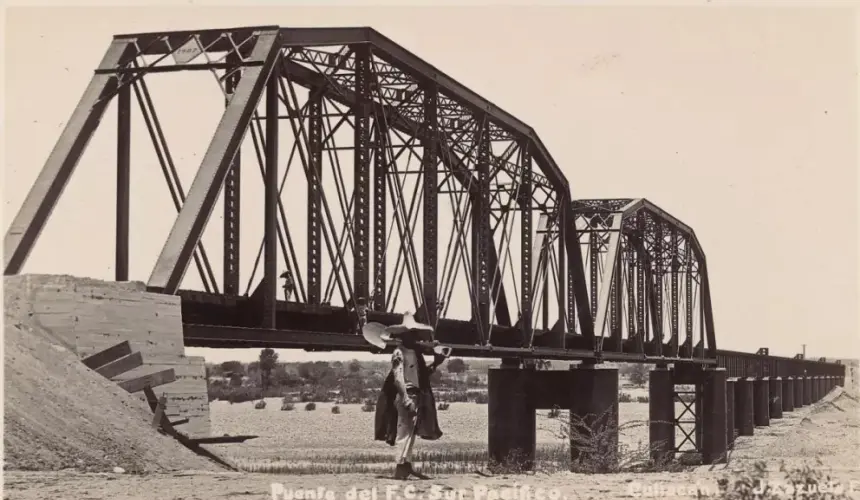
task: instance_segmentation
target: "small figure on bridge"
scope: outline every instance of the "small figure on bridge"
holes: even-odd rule
[[[284,289],[285,301],[289,301],[291,296],[294,292],[295,288],[294,282],[291,274],[289,270],[285,270],[280,276],[284,281],[283,288]]]
[[[378,347],[385,345],[385,341],[390,339],[397,342],[391,361],[391,369],[384,383],[377,402],[375,420],[375,439],[397,447],[395,478],[404,480],[413,475],[423,480],[427,477],[414,471],[411,462],[412,450],[416,436],[428,440],[435,440],[443,436],[438,424],[435,402],[430,384],[430,376],[445,359],[444,355],[434,353],[434,363],[428,367],[417,342],[421,341],[432,342],[432,327],[417,323],[410,314],[405,314],[402,324],[384,328],[380,325],[371,322],[363,331],[366,339]]]

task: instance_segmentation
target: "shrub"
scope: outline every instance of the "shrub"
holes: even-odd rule
[[[259,389],[248,387],[229,387],[225,385],[216,385],[208,387],[208,396],[210,400],[228,401],[232,403],[239,403],[258,400],[260,397],[260,393]]]
[[[292,402],[283,401],[281,408],[281,411],[290,411],[294,410],[295,406]]]
[[[474,402],[478,404],[488,404],[489,400],[489,397],[487,393],[480,393],[475,396]]]
[[[305,406],[305,410],[308,411],[312,411],[316,409],[316,403],[314,402],[308,402]]]
[[[648,403],[649,401],[649,397],[647,396],[638,396],[636,400],[639,403]]]
[[[365,399],[364,403],[360,409],[364,412],[372,412],[375,410],[376,402],[372,397],[367,397],[369,398]]]
[[[450,408],[450,404],[446,402],[443,402],[438,405],[438,410],[443,411],[445,411],[449,409]]]
[[[340,414],[340,408],[338,405],[334,405],[331,409],[331,413],[336,414]]]
[[[622,403],[626,403],[633,402],[633,399],[631,395],[627,393],[623,392],[622,391],[619,395],[618,401]]]
[[[644,386],[648,382],[650,369],[648,365],[640,363],[636,363],[638,364],[634,364],[629,374],[629,378],[632,384],[636,386]]]
[[[256,409],[264,409],[266,408],[266,404],[265,400],[262,400],[262,399],[256,403],[254,407]]]
[[[584,418],[573,414],[568,418],[555,418],[554,421],[560,424],[560,437],[580,450],[580,454],[570,464],[570,469],[575,472],[586,473],[609,473],[625,471],[636,472],[667,472],[683,470],[683,465],[677,462],[669,461],[655,462],[650,456],[661,443],[633,446],[620,445],[617,440],[618,435],[632,428],[649,426],[649,421],[635,421],[619,424],[614,410],[608,410],[597,416],[590,415]]]
[[[312,391],[306,392],[302,392],[300,396],[300,402],[327,402],[331,401],[331,397],[329,393],[323,388],[319,387],[315,387]]]

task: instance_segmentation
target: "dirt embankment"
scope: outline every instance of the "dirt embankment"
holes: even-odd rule
[[[39,327],[18,306],[23,297],[18,291],[6,288],[4,300],[4,355],[5,371],[4,424],[5,470],[30,470],[53,471],[71,468],[87,472],[110,471],[119,466],[128,472],[158,472],[184,470],[219,471],[220,467],[188,450],[171,438],[161,435],[150,424],[153,415],[145,403],[83,365],[78,357],[48,331]]]

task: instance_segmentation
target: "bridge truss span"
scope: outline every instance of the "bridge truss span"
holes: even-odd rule
[[[111,103],[117,110],[116,147],[116,217],[115,280],[129,280],[129,200],[136,193],[128,178],[132,162],[132,131],[145,130],[170,193],[175,218],[146,283],[150,291],[181,296],[186,345],[210,347],[273,347],[318,350],[371,350],[359,333],[363,321],[395,324],[407,310],[436,327],[436,341],[449,345],[461,356],[667,363],[718,364],[716,337],[705,256],[692,229],[645,199],[573,200],[568,179],[532,128],[371,28],[291,28],[263,27],[116,35],[5,237],[4,274],[18,274]],[[176,73],[192,74],[220,116],[186,190],[169,145],[174,143],[152,78],[173,78]],[[188,111],[173,129],[197,129],[199,116]],[[214,253],[204,245],[203,234],[216,229],[220,246]],[[254,218],[247,215],[255,207],[262,211],[263,226],[253,235]],[[194,267],[201,285],[191,288],[185,273]],[[144,126],[132,128],[133,105]],[[289,296],[280,291],[281,280],[291,281]],[[246,194],[254,182],[260,192]]]

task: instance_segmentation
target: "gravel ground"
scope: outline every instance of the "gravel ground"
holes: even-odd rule
[[[349,493],[354,488],[371,492],[376,488],[376,496],[367,496],[368,500],[388,500],[386,486],[396,487],[390,500],[489,500],[482,488],[504,494],[503,488],[515,487],[521,496],[525,485],[533,492],[538,488],[558,491],[560,500],[586,498],[695,497],[695,488],[704,496],[719,496],[718,479],[749,475],[757,463],[764,464],[771,473],[765,477],[774,485],[785,484],[783,474],[775,473],[784,464],[787,468],[809,467],[831,478],[834,483],[848,489],[853,485],[855,492],[849,498],[860,498],[860,467],[856,453],[860,445],[860,406],[855,398],[837,388],[819,403],[788,414],[787,418],[772,421],[771,427],[756,429],[756,436],[739,438],[729,465],[705,466],[681,473],[586,475],[568,473],[500,476],[472,474],[438,476],[426,481],[398,482],[368,474],[292,476],[232,473],[180,473],[139,475],[121,474],[83,474],[71,472],[36,473],[6,472],[4,498],[26,500],[48,498],[101,499],[141,499],[180,500],[241,498],[251,500],[296,498],[297,490],[316,489],[317,498],[331,500],[362,500]],[[439,494],[463,491],[463,496]],[[332,494],[319,496],[319,487]],[[273,496],[273,486],[280,495]],[[281,491],[294,494],[287,497]],[[415,490],[405,489],[408,484]]]

